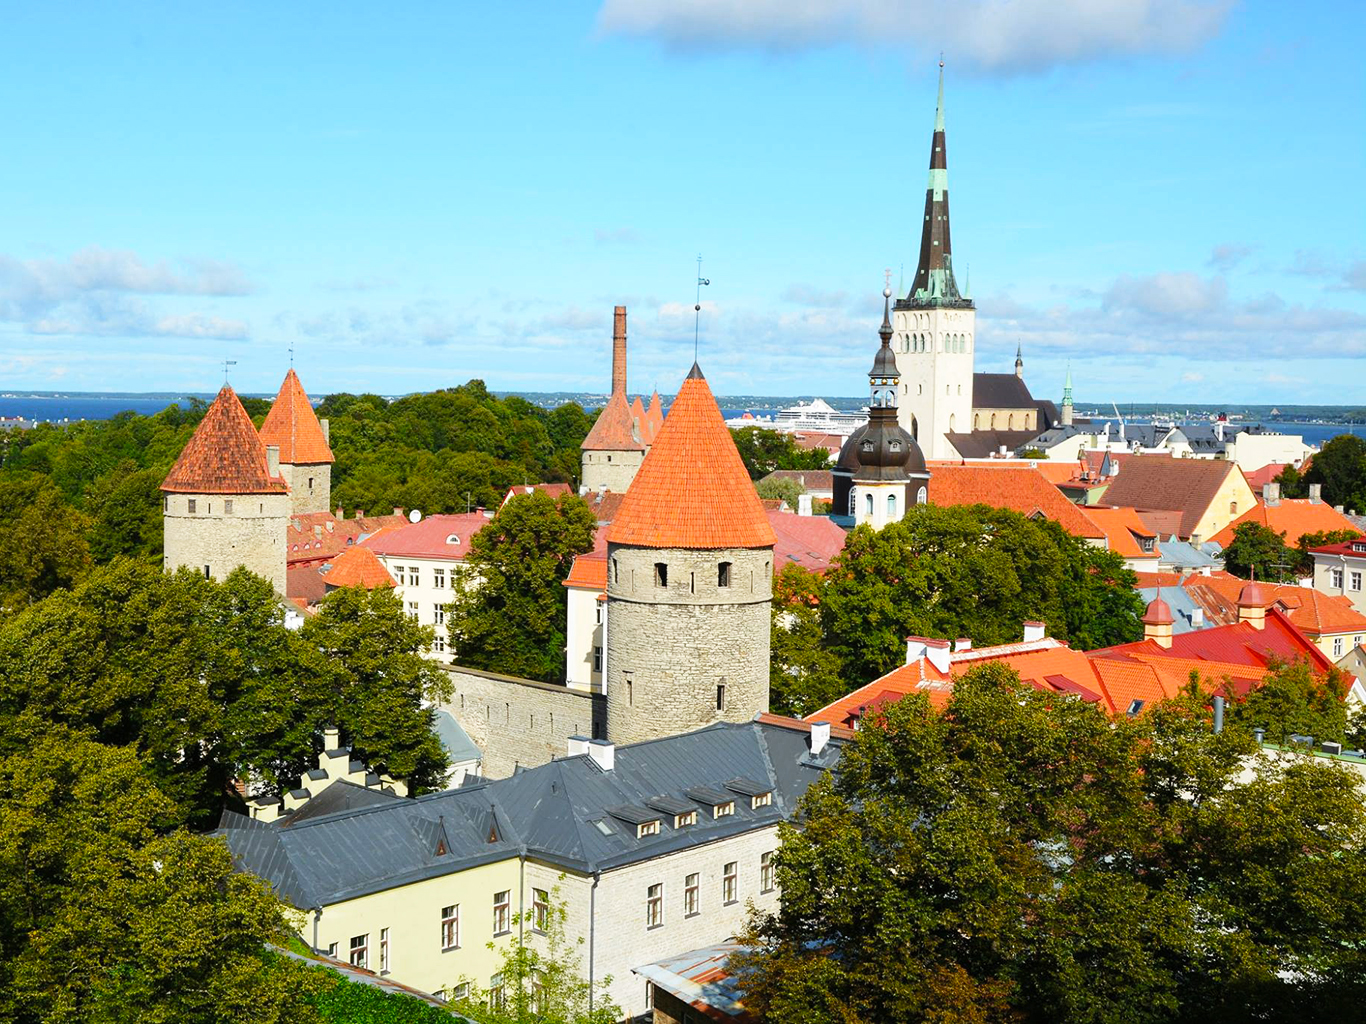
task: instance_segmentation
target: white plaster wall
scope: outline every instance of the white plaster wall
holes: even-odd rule
[[[951,431],[971,431],[972,395],[975,343],[975,310],[930,309],[926,310],[895,310],[893,317],[894,338],[893,342],[902,388],[898,403],[901,426],[915,435],[925,457],[931,459],[956,458],[957,453],[942,435]],[[947,351],[948,339],[958,336],[965,338],[965,352]],[[916,351],[915,339],[923,335],[928,339],[927,351]]]
[[[603,648],[603,656],[605,660],[604,628],[603,621],[606,616],[606,602],[597,600],[601,591],[595,588],[566,587],[567,616],[566,645],[566,684],[571,688],[601,692],[601,670],[594,670],[594,648]]]
[[[436,641],[426,654],[435,660],[444,661],[450,660],[447,648],[449,636],[444,608],[453,598],[453,579],[463,571],[462,563],[454,559],[421,558],[401,555],[382,555],[378,558],[396,581],[395,592],[402,601],[404,609],[423,625],[433,627],[436,634]],[[435,586],[437,568],[443,570],[444,586]],[[401,579],[396,571],[399,566],[404,570]],[[410,582],[414,575],[417,579],[416,586]],[[438,606],[444,611],[438,616]]]

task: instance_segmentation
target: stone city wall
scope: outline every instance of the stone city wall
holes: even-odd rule
[[[238,495],[173,493],[163,495],[164,566],[169,572],[183,565],[202,573],[208,566],[208,575],[217,580],[223,580],[239,565],[271,581],[279,593],[286,593],[286,532],[290,500],[288,494]]]

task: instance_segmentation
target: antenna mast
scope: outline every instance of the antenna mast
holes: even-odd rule
[[[694,364],[698,358],[698,344],[700,324],[700,287],[709,285],[711,281],[701,276],[702,260],[700,253],[697,258],[697,276],[696,283],[695,316]]]

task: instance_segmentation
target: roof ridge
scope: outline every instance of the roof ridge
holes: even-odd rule
[[[230,386],[225,384],[213,401],[161,485],[161,490],[180,493],[241,494],[287,493],[288,488],[281,477],[271,475],[266,449],[242,403]]]
[[[274,445],[279,448],[281,463],[290,465],[332,463],[334,457],[312,405],[295,370],[291,366],[260,429],[260,435],[264,444]]]

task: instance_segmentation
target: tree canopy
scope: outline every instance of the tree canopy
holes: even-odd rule
[[[1302,497],[1307,495],[1308,484],[1318,484],[1322,487],[1321,497],[1327,504],[1366,512],[1366,439],[1350,434],[1343,434],[1323,443],[1320,451],[1312,456],[1308,469],[1301,472],[1290,473],[1288,468],[1280,478],[1287,497]]]
[[[746,971],[746,1003],[766,1019],[857,1024],[882,1021],[1165,1022],[1219,1020],[1337,1020],[1353,1015],[1366,991],[1366,815],[1356,774],[1316,759],[1257,759],[1250,779],[1239,777],[1256,747],[1238,724],[1213,735],[1205,695],[1192,690],[1135,720],[1113,721],[1094,705],[1027,687],[1006,665],[980,666],[959,680],[942,714],[918,694],[887,705],[844,751],[839,772],[808,790],[797,823],[784,827],[776,864],[781,896],[778,912],[752,917],[751,952],[730,966]]]
[[[1285,531],[1278,532],[1260,523],[1248,522],[1235,527],[1233,539],[1223,553],[1225,570],[1241,577],[1280,582],[1289,582],[1313,573],[1313,559],[1309,552],[1314,547],[1337,543],[1360,536],[1357,530],[1320,531],[1301,535],[1293,546],[1288,544]]]
[[[456,578],[448,622],[452,659],[465,666],[546,681],[564,680],[567,610],[563,583],[572,566],[574,556],[592,550],[596,522],[589,507],[576,495],[566,494],[555,500],[539,491],[515,496],[472,538],[470,553]]]
[[[829,468],[829,453],[825,448],[805,449],[800,446],[792,434],[760,427],[744,427],[730,430],[737,449],[751,478],[756,480],[776,470],[816,470]]]

